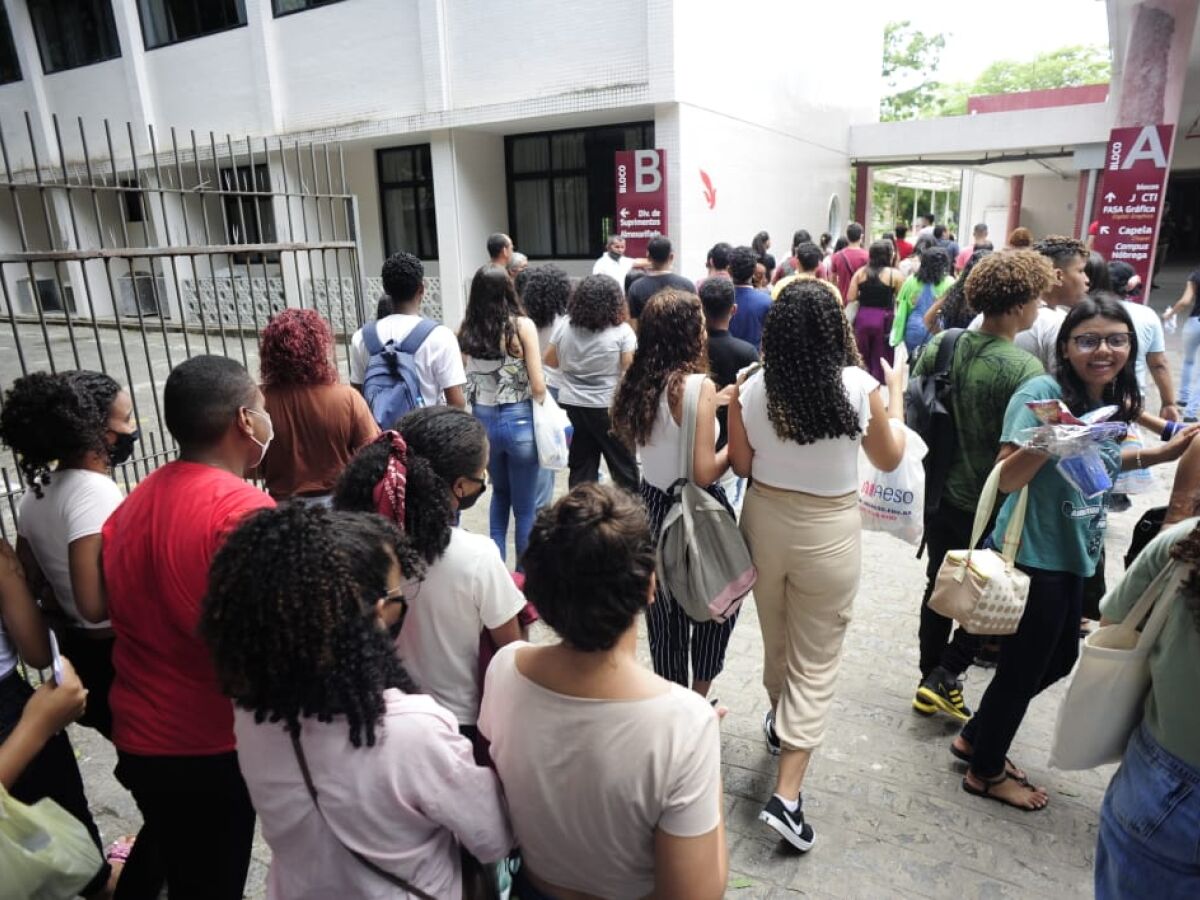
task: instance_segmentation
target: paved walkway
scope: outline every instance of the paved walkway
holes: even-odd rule
[[[1113,768],[1081,773],[1057,772],[1047,766],[1048,748],[1063,682],[1033,702],[1011,753],[1050,792],[1051,804],[1045,812],[1025,813],[967,795],[961,789],[962,768],[946,751],[957,727],[945,717],[920,718],[909,706],[916,683],[917,609],[924,581],[923,566],[909,546],[887,536],[869,534],[864,537],[863,581],[849,633],[827,740],[814,757],[806,784],[806,812],[817,832],[817,846],[803,857],[786,850],[755,818],[773,785],[775,762],[765,749],[759,726],[766,702],[761,683],[761,639],[753,605],[749,604],[732,638],[728,665],[713,691],[731,711],[724,722],[722,744],[731,865],[729,896],[738,900],[799,894],[818,897],[1072,898],[1090,896],[1098,808]],[[97,822],[107,840],[137,828],[138,818],[133,802],[112,777],[112,748],[87,729],[71,728]],[[1133,525],[1144,509],[1165,502],[1173,466],[1157,470],[1155,491],[1134,498],[1134,509],[1109,517],[1109,582],[1116,580]],[[258,839],[246,896],[261,897],[270,852]],[[965,692],[968,705],[975,706],[989,679],[987,671],[971,668]],[[1183,277],[1167,280],[1158,307],[1175,298]],[[468,516],[472,530],[486,531],[486,511],[477,509]],[[1178,374],[1177,335],[1168,340]]]

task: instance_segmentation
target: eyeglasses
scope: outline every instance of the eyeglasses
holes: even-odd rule
[[[463,475],[462,478],[477,484],[482,488],[486,489],[488,485],[487,477],[481,478],[468,475]]]
[[[1126,349],[1131,345],[1132,332],[1118,332],[1106,335],[1101,335],[1093,333],[1088,333],[1072,336],[1071,339],[1078,350],[1088,353],[1096,351],[1103,344],[1112,350],[1121,350]]]
[[[402,585],[388,591],[378,598],[386,605],[395,604],[401,604],[401,611],[399,617],[396,622],[392,625],[392,629],[399,631],[407,614],[408,608],[408,599],[406,595],[406,585]]]

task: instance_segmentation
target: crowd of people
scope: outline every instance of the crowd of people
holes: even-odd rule
[[[133,454],[139,436],[128,387],[97,371],[33,372],[6,389],[0,432],[26,479],[15,547],[0,542],[0,782],[17,801],[54,800],[87,830],[101,860],[78,889],[86,897],[240,898],[257,818],[272,853],[267,896],[483,897],[501,869],[517,898],[723,897],[728,876],[717,681],[739,614],[699,622],[660,574],[659,538],[681,478],[702,488],[737,523],[758,575],[752,596],[762,637],[763,736],[779,765],[758,819],[798,852],[813,848],[817,832],[804,813],[805,774],[830,725],[840,664],[861,576],[860,457],[887,473],[906,456],[904,389],[908,377],[944,376],[956,446],[925,519],[928,582],[921,603],[913,712],[963,723],[947,752],[964,765],[963,790],[1031,813],[1047,807],[1050,792],[1008,753],[1032,698],[1071,672],[1088,619],[1122,620],[1165,566],[1200,563],[1195,365],[1189,358],[1176,399],[1159,316],[1147,315],[1133,271],[1071,239],[1016,230],[998,251],[980,224],[966,247],[926,216],[909,244],[906,224],[872,241],[856,222],[839,238],[796,230],[787,257],[776,261],[766,231],[748,245],[714,244],[698,282],[677,274],[671,240],[656,236],[636,260],[614,236],[588,276],[575,280],[555,265],[529,265],[506,234],[491,235],[457,332],[422,316],[423,264],[404,251],[385,261],[378,311],[351,339],[349,385],[338,380],[331,326],[313,310],[285,309],[262,330],[258,377],[225,356],[193,356],[169,372],[161,408],[179,453],[124,496],[109,475]],[[1151,657],[1150,697],[1101,810],[1095,891],[1106,899],[1154,885],[1165,897],[1200,892],[1195,836],[1200,825],[1200,572],[1190,573]],[[1182,458],[1164,527],[1113,589],[1104,591],[1104,536],[1113,494],[1087,496],[1023,436],[1044,401],[1059,401],[1077,417],[1105,405],[1146,440],[1101,443],[1098,457],[1110,477]],[[1013,515],[1025,515],[1016,564],[1029,578],[1029,600],[1015,633],[986,643],[928,605],[946,554],[970,546],[976,514],[995,468],[1003,497],[980,543],[999,547]],[[116,776],[142,814],[141,831],[103,849],[64,724],[77,719],[116,747]],[[535,415],[551,396],[571,422],[567,493],[555,499],[554,472],[540,465]],[[996,668],[977,710],[963,702],[963,673],[980,661]],[[61,672],[35,691],[17,669],[51,665],[50,628],[62,650]],[[488,495],[488,535],[471,534],[460,515]],[[638,623],[644,616],[653,672],[637,661]],[[539,618],[554,637],[531,644],[528,629]],[[1196,275],[1171,313],[1195,305]],[[1146,410],[1148,375],[1162,403]]]

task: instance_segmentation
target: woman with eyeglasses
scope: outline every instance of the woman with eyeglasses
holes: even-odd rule
[[[485,630],[498,647],[523,637],[517,617],[526,604],[491,539],[456,526],[457,513],[474,505],[487,489],[488,442],[482,422],[462,410],[442,406],[416,409],[402,418],[396,428],[361,450],[348,465],[335,490],[334,506],[340,510],[380,513],[401,528],[428,568],[421,584],[413,585],[409,618],[396,640],[396,650],[418,685],[454,715],[461,731],[480,746],[476,725],[480,699],[479,667],[480,635]]]
[[[233,699],[238,762],[272,853],[266,896],[273,898],[460,896],[459,845],[485,862],[503,859],[513,843],[496,775],[473,762],[470,743],[457,733],[455,717],[430,697],[417,693],[393,649],[392,637],[406,623],[406,585],[419,578],[424,565],[416,549],[384,518],[294,504],[253,515],[231,534],[214,558],[200,623],[223,691]]]
[[[1006,756],[1031,699],[1071,671],[1078,655],[1079,627],[1084,583],[1094,572],[1102,549],[1106,525],[1106,495],[1086,497],[1061,474],[1051,456],[1020,446],[1022,430],[1041,424],[1027,404],[1032,401],[1062,400],[1076,416],[1103,406],[1116,405],[1113,421],[1133,422],[1142,411],[1142,398],[1133,368],[1137,350],[1136,335],[1129,314],[1114,296],[1102,294],[1082,300],[1067,316],[1057,337],[1055,375],[1042,375],[1023,384],[1009,402],[1002,431],[1000,491],[1008,496],[998,515],[991,541],[999,547],[1022,488],[1028,486],[1028,508],[1016,563],[1031,578],[1028,600],[1017,631],[1002,642],[997,668],[975,714],[952,745],[951,753],[970,765],[962,782],[966,792],[1029,811],[1044,809],[1050,799],[1046,790],[1033,784]],[[1117,440],[1098,445],[1109,475],[1177,459],[1195,435],[1193,428],[1154,448],[1122,451]]]

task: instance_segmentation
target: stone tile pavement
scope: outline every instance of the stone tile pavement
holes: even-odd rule
[[[730,710],[723,724],[722,750],[731,871],[728,896],[740,900],[801,895],[825,898],[1065,898],[1090,896],[1098,808],[1113,767],[1082,773],[1058,772],[1047,767],[1048,746],[1063,682],[1033,701],[1011,755],[1050,791],[1051,805],[1044,812],[1026,813],[967,795],[961,789],[962,768],[946,750],[957,729],[946,717],[921,718],[909,706],[916,683],[916,635],[924,566],[909,546],[884,535],[865,534],[863,579],[849,632],[827,739],[813,759],[806,784],[805,809],[818,834],[815,848],[803,857],[789,851],[755,819],[773,784],[775,762],[765,749],[760,727],[766,700],[761,685],[761,640],[753,604],[748,604],[733,635],[726,669],[713,691]],[[130,798],[111,776],[115,760],[111,747],[90,730],[71,728],[94,813],[106,840],[136,829],[139,817]],[[1157,470],[1155,491],[1135,497],[1132,510],[1109,516],[1109,583],[1117,578],[1133,524],[1144,509],[1166,501],[1173,466]],[[270,851],[260,837],[256,843],[246,897],[262,897]],[[967,704],[974,708],[990,677],[988,671],[971,668],[965,690]],[[486,509],[479,508],[467,517],[472,530],[486,532]],[[1182,277],[1168,281],[1158,308],[1177,297]],[[1174,371],[1178,374],[1178,335],[1169,338]]]

